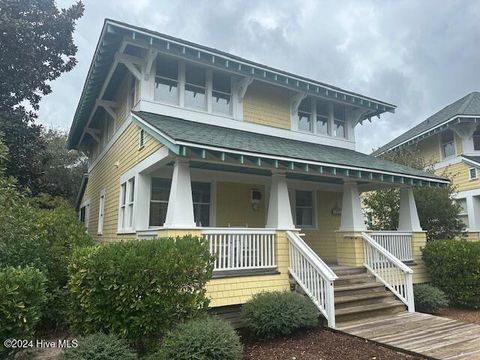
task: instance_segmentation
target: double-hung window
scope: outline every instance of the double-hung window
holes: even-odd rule
[[[475,151],[479,151],[480,149],[480,130],[477,129],[473,134],[472,139],[473,137],[473,146]]]
[[[231,82],[230,77],[226,74],[215,72],[213,72],[212,79],[212,112],[220,114],[231,115],[232,111],[232,97]]]
[[[155,101],[163,102],[172,104],[177,105],[179,96],[178,89],[178,73],[179,75],[178,66],[178,62],[172,59],[162,57],[158,57],[156,64],[156,71],[155,84],[154,97]]]
[[[298,130],[308,132],[312,132],[313,128],[312,121],[312,107],[311,98],[305,98],[300,104],[298,108],[297,117]]]
[[[302,227],[314,227],[314,210],[313,193],[312,191],[296,190],[295,193],[295,225]]]
[[[185,97],[184,102],[186,107],[204,111],[207,109],[206,96],[206,74],[203,68],[188,64],[186,64],[185,71]]]
[[[452,130],[447,130],[442,133],[441,134],[441,143],[442,155],[444,159],[455,155],[455,153],[454,134]]]
[[[132,231],[134,227],[134,212],[135,190],[135,178],[132,178],[127,181],[121,184],[120,202],[119,217],[119,231]]]
[[[89,211],[90,205],[89,203],[85,203],[81,205],[79,215],[79,217],[80,223],[81,221],[88,230],[89,220]]]
[[[329,131],[328,130],[329,108],[329,104],[326,102],[321,100],[317,100],[316,103],[316,133],[319,134],[324,135],[328,135]]]
[[[149,226],[163,226],[166,220],[171,184],[171,180],[162,178],[152,178],[150,209]],[[201,226],[205,227],[210,226],[211,193],[210,184],[202,182],[192,182],[191,184],[194,212],[194,220],[197,226]]]
[[[334,115],[333,134],[335,137],[342,138],[346,138],[346,111],[345,106],[337,104],[335,104],[333,108],[334,110]]]

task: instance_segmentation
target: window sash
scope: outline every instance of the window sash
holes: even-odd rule
[[[295,190],[295,222],[297,226],[308,227],[314,227],[315,225],[314,197],[314,192],[307,190]],[[306,211],[310,212],[310,223],[304,222]],[[298,205],[299,202],[298,199],[303,196],[305,196],[306,204]],[[308,194],[308,198],[304,195]]]

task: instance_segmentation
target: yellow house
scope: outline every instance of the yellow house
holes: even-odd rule
[[[480,240],[480,181],[478,172],[480,167],[480,129],[478,125],[480,118],[480,92],[472,92],[442,109],[427,119],[375,151],[373,155],[379,155],[396,151],[403,148],[416,149],[419,155],[423,157],[426,163],[433,166],[436,174],[443,176],[448,175],[456,188],[455,198],[460,205],[462,210],[460,217],[466,225],[468,238],[472,240]]]
[[[206,288],[213,308],[220,311],[239,306],[260,291],[287,290],[294,286],[309,296],[333,328],[338,321],[390,311],[414,311],[412,282],[426,280],[419,250],[426,238],[419,226],[412,186],[447,186],[448,180],[355,151],[355,126],[364,121],[395,109],[391,104],[260,64],[217,50],[149,30],[107,19],[104,24],[69,134],[68,147],[85,150],[90,160],[89,170],[83,181],[78,199],[79,215],[91,235],[99,241],[137,238],[141,240],[191,233],[208,239],[212,253],[217,255],[213,278]],[[399,232],[367,232],[360,202],[361,192],[387,187],[402,188],[401,220]]]

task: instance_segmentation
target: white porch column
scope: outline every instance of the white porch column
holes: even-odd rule
[[[356,182],[350,181],[344,181],[343,192],[342,207],[340,231],[365,231],[366,229],[365,221],[362,210],[360,196]]]
[[[135,225],[135,230],[147,230],[149,227],[150,198],[151,184],[151,175],[140,173],[136,175],[135,185],[136,183],[135,190],[134,214],[136,214]]]
[[[266,228],[273,228],[285,230],[294,229],[295,227],[293,222],[287,185],[285,173],[279,173],[272,173],[271,185],[268,210],[267,221]]]
[[[190,170],[188,160],[180,159],[175,159],[172,181],[167,210],[166,219],[164,227],[173,228],[192,228],[196,226],[194,219],[193,203],[191,185]]]
[[[400,201],[399,220],[399,224],[398,231],[407,231],[411,232],[422,231],[419,220],[413,192],[413,190],[410,186],[409,188],[402,188],[400,191]]]

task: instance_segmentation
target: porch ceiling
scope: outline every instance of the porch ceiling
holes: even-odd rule
[[[431,174],[351,150],[336,147],[293,140],[190,121],[143,112],[132,112],[133,121],[178,155],[187,157],[198,163],[222,164],[224,166],[239,166],[252,169],[269,174],[273,169],[284,170],[291,176],[307,178],[322,176],[326,178],[335,179],[329,181],[341,183],[345,179],[350,178],[358,182],[395,184],[399,186],[406,185],[440,187],[447,186],[448,180]]]

